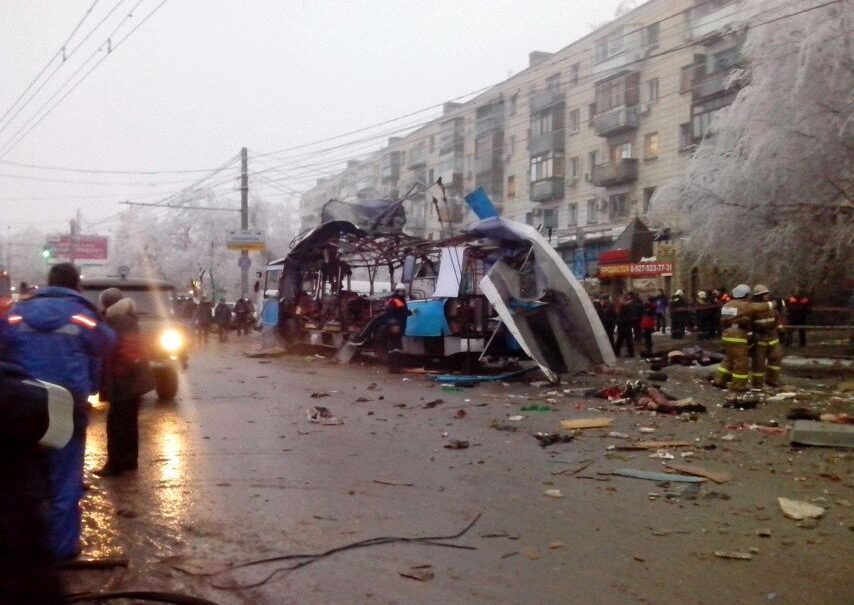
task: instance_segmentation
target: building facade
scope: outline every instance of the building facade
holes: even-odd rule
[[[407,196],[407,231],[426,238],[440,238],[454,233],[473,218],[461,197],[480,185],[487,191],[503,216],[539,226],[578,277],[599,275],[600,254],[609,250],[631,222],[647,215],[657,190],[674,182],[684,171],[697,142],[708,135],[713,114],[731,102],[738,91],[729,74],[741,63],[740,49],[749,15],[743,0],[651,0],[555,53],[530,52],[528,68],[464,103],[446,103],[441,116],[405,136],[389,139],[387,147],[360,161],[352,161],[342,173],[320,181],[300,200],[304,229],[318,224],[320,207],[329,199],[349,200],[376,198],[402,199]],[[664,288],[689,287],[691,268],[678,266],[678,245],[666,242],[655,249],[674,264]],[[435,206],[422,192],[441,176],[449,201]]]

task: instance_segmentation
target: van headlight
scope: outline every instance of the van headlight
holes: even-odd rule
[[[161,334],[159,342],[161,347],[166,351],[170,353],[176,352],[182,348],[184,344],[184,338],[180,332],[174,329],[168,329]]]

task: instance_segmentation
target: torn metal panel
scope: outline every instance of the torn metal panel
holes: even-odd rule
[[[558,373],[567,372],[573,373],[597,364],[614,365],[616,360],[607,336],[587,293],[571,273],[557,253],[533,227],[499,218],[491,218],[477,222],[469,229],[469,233],[510,245],[527,242],[531,245],[536,292],[523,294],[519,272],[502,261],[497,262],[481,282],[481,288],[505,324],[526,352],[538,363],[550,380],[556,381]],[[519,304],[519,301],[545,303],[545,305]]]

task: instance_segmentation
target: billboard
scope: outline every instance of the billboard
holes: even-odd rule
[[[46,245],[53,259],[59,262],[73,262],[79,264],[105,264],[108,259],[108,238],[104,236],[90,235],[55,234],[47,236]]]

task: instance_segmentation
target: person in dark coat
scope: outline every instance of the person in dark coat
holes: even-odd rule
[[[228,333],[230,329],[232,318],[232,310],[227,304],[224,298],[221,298],[214,311],[214,322],[218,327],[218,338],[219,342],[226,342],[228,338]]]
[[[634,340],[640,342],[642,337],[641,322],[644,312],[644,304],[641,299],[640,296],[633,292],[629,292],[630,300],[629,304],[632,312],[633,326]]]
[[[609,341],[612,347],[614,346],[614,334],[617,318],[617,312],[616,307],[607,293],[600,296],[598,312]]]
[[[73,434],[73,399],[68,391],[55,386],[31,381],[31,376],[19,366],[0,362],[0,486],[0,603],[7,605],[61,605],[66,603],[48,543],[48,526],[46,515],[51,492],[46,455],[49,448],[61,448]]]
[[[237,336],[248,334],[252,321],[252,311],[251,304],[247,298],[241,298],[235,303],[234,310],[234,321],[237,331]]]
[[[617,336],[614,348],[615,355],[619,358],[623,343],[626,343],[627,353],[628,357],[634,357],[633,330],[635,322],[632,295],[626,294],[617,306],[617,318],[616,322]]]
[[[688,308],[683,296],[683,291],[680,289],[674,293],[669,305],[671,321],[671,336],[675,339],[681,339],[685,337],[686,329],[686,325],[688,321]]]
[[[82,526],[79,503],[83,493],[83,475],[86,429],[88,422],[88,397],[98,391],[103,357],[110,354],[115,344],[115,334],[101,320],[97,308],[79,293],[79,273],[71,263],[60,263],[50,268],[47,288],[42,288],[30,299],[16,304],[0,322],[0,347],[6,360],[21,366],[35,378],[59,385],[71,393],[74,403],[74,433],[66,446],[47,453],[52,495],[49,516],[49,542],[52,555],[58,560],[72,558],[78,553]]]
[[[213,305],[203,297],[195,311],[194,322],[196,327],[197,339],[198,344],[208,343],[210,328],[213,322]]]
[[[133,299],[125,297],[118,288],[110,288],[101,293],[100,300],[108,326],[117,334],[118,342],[113,354],[105,359],[100,398],[110,403],[106,424],[107,446],[107,461],[95,474],[104,477],[114,477],[137,469],[139,436],[138,425],[138,412],[141,397],[153,388],[153,378],[145,353],[136,315],[136,308]]]

